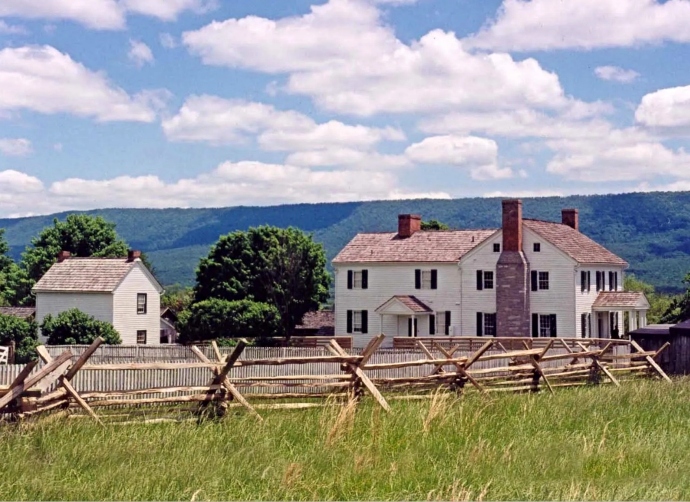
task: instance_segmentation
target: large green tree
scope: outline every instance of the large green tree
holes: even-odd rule
[[[625,276],[624,287],[624,291],[643,292],[647,298],[650,304],[650,309],[647,313],[647,320],[649,324],[654,324],[659,323],[673,302],[672,296],[656,292],[655,287],[640,280],[633,274],[629,274]]]
[[[9,346],[11,342],[15,342],[15,363],[24,363],[36,357],[35,349],[38,344],[37,329],[36,323],[32,320],[21,319],[14,316],[0,314],[0,346]]]
[[[685,293],[675,298],[670,305],[661,320],[662,322],[676,324],[690,319],[690,272],[684,278],[683,283],[687,289]]]
[[[214,298],[231,301],[246,300],[273,305],[280,313],[280,335],[289,335],[294,326],[299,323],[306,312],[317,309],[327,299],[330,278],[326,268],[326,257],[322,245],[315,242],[311,236],[296,228],[281,228],[269,226],[261,226],[245,231],[238,231],[222,236],[211,249],[208,256],[200,261],[194,290],[196,302]]]
[[[9,299],[13,297],[13,293],[10,289],[9,277],[13,272],[14,267],[16,266],[13,261],[9,256],[9,247],[4,237],[5,229],[0,227],[0,307],[9,304]]]
[[[98,336],[104,338],[106,344],[121,344],[122,342],[120,335],[111,324],[103,321],[97,320],[93,317],[75,308],[62,312],[54,317],[50,315],[46,316],[41,326],[42,335],[48,338],[48,344],[57,345],[91,344]]]

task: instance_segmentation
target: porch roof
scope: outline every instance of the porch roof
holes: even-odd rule
[[[597,298],[593,304],[593,310],[597,311],[620,310],[648,310],[650,305],[644,293],[640,292],[631,292],[612,291],[608,292],[600,292]]]
[[[376,313],[383,314],[414,315],[425,315],[433,313],[433,309],[414,296],[408,295],[395,295],[375,310]]]

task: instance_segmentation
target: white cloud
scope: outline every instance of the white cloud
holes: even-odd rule
[[[24,156],[29,155],[32,151],[31,143],[28,139],[20,138],[0,138],[0,153],[9,156]]]
[[[426,192],[408,191],[398,186],[397,179],[390,173],[373,171],[362,177],[361,171],[319,171],[295,166],[254,162],[224,162],[210,172],[168,183],[155,176],[125,176],[104,180],[72,178],[54,182],[46,189],[38,179],[16,171],[0,171],[0,215],[13,214],[44,214],[67,209],[87,209],[107,207],[212,207],[236,205],[261,205],[287,203],[416,198],[450,198],[446,192]]]
[[[206,64],[248,69],[271,74],[289,74],[284,91],[311,96],[321,108],[341,113],[367,116],[383,112],[410,113],[444,111],[450,109],[512,109],[517,107],[562,108],[569,104],[556,75],[543,69],[535,59],[516,61],[507,54],[471,54],[453,33],[435,30],[408,45],[397,39],[392,29],[383,24],[377,7],[360,0],[330,0],[327,4],[314,6],[308,15],[273,20],[252,16],[212,23],[198,30],[185,32],[182,36],[183,43]]]
[[[496,142],[490,139],[471,136],[466,137],[447,135],[430,137],[408,147],[405,152],[406,156],[411,160],[418,163],[448,165],[469,169],[472,178],[480,180],[509,178],[513,176],[512,170],[508,168],[500,168],[497,163],[498,149]]]
[[[287,159],[289,163],[312,166],[354,165],[363,166],[368,162],[376,163],[383,162],[386,167],[405,165],[407,161],[393,156],[382,156],[371,151],[381,141],[400,141],[406,139],[403,132],[392,127],[376,128],[359,125],[350,125],[334,120],[319,124],[309,117],[296,111],[283,111],[262,103],[223,99],[216,96],[190,96],[176,115],[163,121],[162,126],[167,138],[173,141],[204,142],[216,145],[247,142],[254,138],[263,150],[298,152]]]
[[[24,35],[28,33],[24,27],[15,25],[11,25],[0,19],[0,34],[10,34]]]
[[[344,166],[358,169],[369,170],[385,170],[403,168],[411,166],[411,162],[404,155],[385,155],[377,152],[357,150],[350,148],[328,148],[322,150],[300,151],[290,154],[286,160],[287,164],[309,167],[321,167]]]
[[[648,94],[643,97],[635,113],[635,118],[639,123],[650,127],[681,128],[690,126],[690,86],[679,87],[662,89]]]
[[[29,47],[7,48],[0,50],[0,113],[20,110],[24,109],[46,114],[67,113],[85,117],[93,117],[99,121],[129,121],[152,122],[156,117],[156,106],[160,93],[144,92],[132,97],[122,89],[115,86],[101,73],[93,72],[67,55],[50,46],[33,46]]]
[[[122,29],[125,25],[125,19],[123,10],[116,0],[1,0],[0,5],[0,17],[8,16],[32,19],[44,19],[69,20],[77,22],[94,29]]]
[[[498,50],[523,51],[566,49],[592,49],[604,47],[627,47],[661,43],[666,41],[681,42],[690,42],[690,3],[686,0],[669,0],[664,2],[653,0],[504,0],[495,19],[483,27],[476,36],[467,39],[467,45],[476,48]]]
[[[167,21],[174,21],[183,11],[191,11],[198,14],[206,13],[217,8],[219,3],[215,0],[121,0],[122,5],[130,12],[155,17]]]
[[[639,73],[633,70],[628,70],[615,66],[601,66],[596,68],[594,72],[597,77],[603,80],[620,82],[621,83],[630,83],[636,80],[640,75]]]
[[[174,36],[169,33],[159,33],[159,39],[161,46],[167,49],[172,49],[178,46]]]
[[[128,58],[138,67],[142,67],[146,64],[152,64],[154,61],[154,57],[152,52],[148,45],[143,42],[130,39],[130,49],[128,53]]]

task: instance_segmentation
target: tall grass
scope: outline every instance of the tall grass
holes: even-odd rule
[[[393,413],[387,414],[368,399],[358,406],[292,411],[263,411],[263,424],[235,408],[219,421],[98,426],[87,419],[53,418],[0,427],[0,499],[29,500],[217,500],[221,499],[366,500],[406,499],[413,500],[690,500],[690,381],[686,380],[670,385],[658,382],[634,382],[620,389],[606,387],[559,390],[556,394],[483,396],[472,394],[459,398],[439,394],[426,401],[391,401]]]

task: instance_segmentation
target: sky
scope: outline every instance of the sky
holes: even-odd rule
[[[213,207],[364,200],[493,196],[528,196],[690,190],[690,0],[41,0],[0,0],[0,218],[109,207]]]

